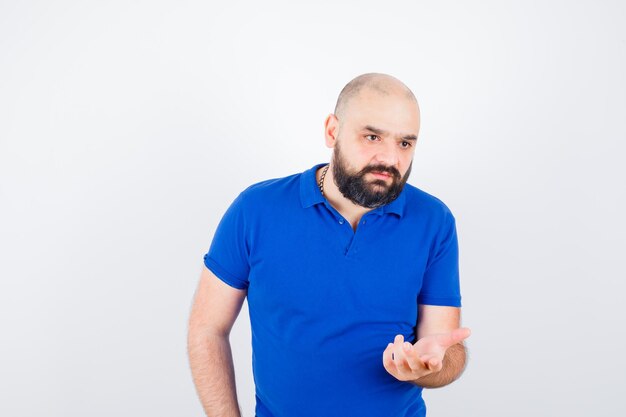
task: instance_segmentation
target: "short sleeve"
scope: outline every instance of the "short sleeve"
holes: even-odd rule
[[[249,253],[246,235],[246,218],[244,210],[243,194],[239,194],[239,196],[233,201],[224,214],[217,227],[208,252],[204,256],[204,264],[220,279],[232,287],[239,289],[246,289],[248,286],[249,264]]]
[[[434,249],[431,253],[428,260],[423,279],[422,287],[418,299],[418,304],[422,304],[461,307],[461,299],[459,277],[458,244],[455,220],[453,214],[449,212],[445,215],[445,220],[436,239]]]

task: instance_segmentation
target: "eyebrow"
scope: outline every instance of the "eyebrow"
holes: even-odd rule
[[[376,134],[383,136],[385,136],[389,134],[389,132],[383,130],[372,126],[371,125],[367,125],[362,129],[370,131]],[[409,134],[402,137],[403,140],[412,141],[417,141],[417,137],[418,136]]]

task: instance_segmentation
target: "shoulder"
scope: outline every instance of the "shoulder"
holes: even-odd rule
[[[257,182],[250,185],[241,192],[241,195],[247,200],[252,200],[276,196],[290,192],[292,188],[297,186],[299,177],[302,173],[297,173],[291,175],[269,179]]]
[[[454,222],[454,216],[449,206],[439,198],[434,195],[406,182],[405,186],[406,192],[406,211],[411,214],[415,214],[421,217],[425,216],[431,220],[436,220],[443,223]]]
[[[294,191],[299,183],[297,180],[299,174],[295,174],[284,177],[274,178],[265,180],[254,183],[248,186],[239,193],[230,204],[224,213],[221,220],[224,225],[230,225],[234,228],[239,228],[247,233],[251,233],[255,228],[261,224],[268,225],[268,221],[276,220],[287,209],[284,207],[293,207],[293,204],[285,204],[285,202],[294,201],[294,195],[298,197],[298,193]]]
[[[280,205],[299,196],[299,179],[302,173],[297,173],[286,176],[268,179],[251,184],[242,191],[237,198],[243,206],[254,211],[258,211],[263,208],[275,207],[277,202]]]

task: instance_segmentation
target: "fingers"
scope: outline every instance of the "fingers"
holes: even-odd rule
[[[410,342],[405,342],[403,335],[397,335],[393,343],[389,343],[383,354],[383,365],[388,372],[398,379],[403,381],[414,380],[434,371],[441,368],[441,363],[434,357],[432,363],[424,362],[419,356],[418,352]]]
[[[405,342],[402,334],[396,335],[393,343],[389,343],[383,353],[383,365],[388,372],[399,380],[404,381],[415,380],[434,372],[439,372],[443,367],[443,360],[445,352],[449,347],[462,341],[469,337],[471,333],[470,328],[459,328],[446,333],[429,335],[422,338],[414,345],[408,342]]]
[[[393,359],[393,349],[394,345],[393,343],[389,343],[387,347],[383,353],[383,364],[386,370],[391,374],[395,376],[397,372],[397,369],[395,363]]]
[[[412,373],[412,368],[407,362],[407,353],[412,345],[408,342],[404,342],[404,338],[403,335],[396,335],[393,345],[393,358],[397,369],[402,373]]]
[[[403,364],[406,364],[405,370],[414,374],[418,373],[422,374],[425,368],[425,365],[419,357],[417,350],[413,346],[410,342],[404,342],[402,345],[402,350],[404,355],[404,359]]]
[[[443,366],[443,365],[442,361],[438,358],[434,356],[428,355],[424,355],[420,357],[420,359],[425,365],[429,371],[433,372],[437,372],[441,370]]]

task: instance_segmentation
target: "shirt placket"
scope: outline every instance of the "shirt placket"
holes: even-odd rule
[[[343,253],[346,258],[353,258],[358,252],[359,244],[363,237],[369,219],[374,212],[367,213],[361,218],[357,226],[356,230],[353,230],[351,224],[335,209],[327,203],[325,204],[333,218],[341,229],[342,236],[344,236],[343,242],[347,242],[343,247]]]

